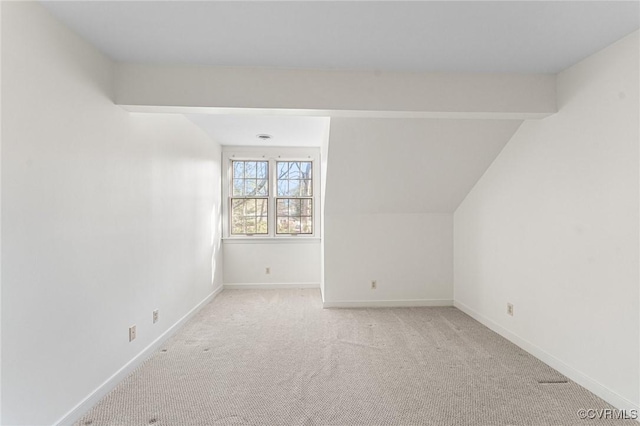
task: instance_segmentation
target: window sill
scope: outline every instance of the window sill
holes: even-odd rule
[[[321,242],[321,238],[317,237],[280,237],[276,238],[272,237],[228,237],[222,239],[223,244],[317,244]]]

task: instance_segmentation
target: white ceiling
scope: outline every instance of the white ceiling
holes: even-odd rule
[[[562,1],[384,2],[250,2],[124,1],[48,2],[42,4],[70,27],[117,61],[142,63],[201,64],[224,66],[250,66],[369,70],[556,73],[639,28],[640,10],[639,1]]]
[[[329,117],[285,116],[253,115],[222,115],[200,114],[186,114],[185,116],[195,124],[199,126],[221,145],[248,146],[319,147],[327,136],[329,121]],[[264,141],[257,138],[257,134],[268,134],[272,136],[270,140]]]
[[[503,72],[557,73],[640,28],[640,1],[630,1],[410,1],[329,1],[303,2],[281,1],[81,1],[41,2],[62,22],[117,61],[133,63],[271,67],[381,71]],[[363,119],[334,118],[331,124],[331,158],[328,175],[327,210],[336,213],[397,213],[452,212],[521,124],[516,120]],[[253,146],[319,146],[327,136],[329,119],[325,117],[252,115],[246,111],[239,115],[193,114],[185,115],[222,145]],[[271,134],[274,138],[267,142],[258,140],[256,134]],[[355,194],[349,183],[357,184],[359,189]]]

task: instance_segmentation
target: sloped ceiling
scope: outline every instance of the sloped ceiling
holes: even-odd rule
[[[522,122],[513,120],[384,119],[333,118],[331,122],[329,155],[325,209],[325,214],[373,214],[452,213],[509,140]]]

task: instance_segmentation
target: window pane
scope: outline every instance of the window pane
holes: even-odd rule
[[[279,216],[287,216],[288,214],[288,206],[289,200],[285,199],[278,199],[276,205],[277,203],[277,208],[276,208],[278,217]]]
[[[244,180],[242,179],[234,179],[233,182],[233,196],[242,196],[244,193]]]
[[[286,180],[279,180],[277,184],[278,186],[278,196],[287,196],[288,194],[288,181]]]
[[[300,182],[300,196],[312,196],[312,180],[303,180],[301,181]]]
[[[256,216],[256,200],[254,199],[246,199],[244,203],[245,208],[244,211],[244,215],[247,216]]]
[[[240,234],[244,233],[244,204],[243,200],[232,200],[232,234]]]
[[[292,198],[278,198],[276,201],[276,221],[277,225],[276,229],[276,233],[281,234],[313,234],[313,212],[312,199]]]
[[[247,178],[256,178],[256,162],[251,162],[247,161],[246,163],[245,161],[245,172],[244,177]]]
[[[301,202],[301,211],[300,209],[301,216],[304,216],[308,217],[312,216],[312,200],[310,199],[302,199]]]
[[[277,196],[294,197],[305,197],[312,196],[312,162],[306,161],[294,161],[290,162],[277,162],[278,175],[277,180],[278,189]]]
[[[249,196],[256,195],[256,189],[257,183],[255,179],[246,179],[245,182],[245,192],[243,195]]]
[[[245,198],[241,199],[231,199],[231,234],[268,234],[268,199],[264,198]]]
[[[302,174],[301,178],[304,179],[312,179],[312,162],[302,162],[300,167]]]
[[[289,225],[288,218],[279,218],[277,224],[278,224],[277,229],[277,233],[289,233]]]
[[[256,229],[256,233],[259,234],[267,234],[268,232],[268,220],[266,216],[260,216],[258,217],[257,218]]]
[[[268,161],[232,161],[232,181],[233,185],[231,189],[232,196],[252,196],[256,195],[263,196],[268,196]]]
[[[255,234],[256,232],[256,217],[247,217],[245,218],[246,228],[246,233],[249,234]]]
[[[277,178],[280,179],[288,179],[289,162],[278,162],[277,165]]]
[[[259,216],[267,216],[268,208],[268,200],[266,199],[256,199],[256,215]]]
[[[293,218],[289,218],[289,233],[300,233],[300,218],[298,217],[291,217]]]
[[[262,195],[268,196],[269,194],[268,188],[269,176],[269,167],[267,166],[270,164],[266,161],[257,162],[257,170],[256,174],[257,178],[257,188],[258,186],[257,194]]]
[[[312,232],[312,219],[309,217],[302,217],[301,220],[301,233],[304,234],[311,234]]]
[[[258,178],[257,183],[256,195],[261,196],[268,196],[268,180],[266,179],[259,179]]]
[[[235,199],[233,200],[232,201],[232,208],[233,214],[235,217],[238,213],[241,217],[243,214],[243,207],[244,203],[243,200]]]
[[[298,217],[300,216],[301,204],[301,200],[298,200],[294,199],[289,201],[289,216],[294,216]]]
[[[233,161],[233,178],[240,178],[244,177],[244,162],[242,161]]]
[[[300,185],[298,180],[289,180],[288,183],[288,190],[286,194],[283,195],[290,196],[299,196]]]
[[[290,162],[289,165],[289,174],[288,179],[300,179],[301,177],[301,163],[299,162]]]
[[[257,168],[256,177],[260,179],[268,179],[268,163],[266,162],[258,162],[257,164]]]
[[[244,234],[243,222],[241,219],[240,221],[234,222],[232,226],[232,234]]]

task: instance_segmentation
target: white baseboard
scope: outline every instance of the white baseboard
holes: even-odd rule
[[[487,327],[518,346],[540,360],[612,405],[618,409],[630,411],[633,410],[640,410],[639,406],[631,401],[613,391],[585,374],[577,370],[545,351],[541,348],[511,332],[490,319],[478,313],[464,304],[458,301],[454,301],[454,306]]]
[[[223,289],[223,286],[219,286],[210,294],[150,344],[91,393],[54,424],[55,426],[69,425],[76,422],[98,402],[112,390],[125,378],[155,351],[186,322],[209,302],[215,298]]]
[[[233,284],[224,284],[225,289],[235,290],[242,289],[246,290],[267,289],[282,289],[305,288],[320,288],[320,283],[250,283],[246,284],[238,283]]]
[[[399,307],[448,307],[453,306],[453,301],[448,299],[412,299],[408,300],[387,300],[365,301],[323,301],[323,308],[376,308]]]

